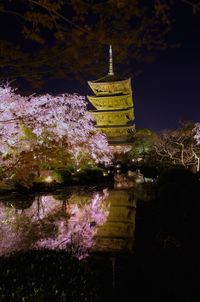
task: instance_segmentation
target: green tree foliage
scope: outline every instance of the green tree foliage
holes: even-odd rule
[[[133,160],[138,161],[138,159],[143,160],[143,161],[148,159],[151,155],[154,149],[154,145],[156,140],[157,140],[157,136],[156,133],[155,133],[149,129],[142,129],[137,131],[134,137],[133,144],[131,151],[129,153],[129,158]]]

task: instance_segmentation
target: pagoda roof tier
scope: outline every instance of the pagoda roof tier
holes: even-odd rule
[[[112,95],[129,94],[132,92],[131,85],[131,80],[129,77],[128,79],[117,81],[112,81],[102,82],[92,81],[88,81],[88,84],[96,96],[104,96],[108,95],[110,96]]]
[[[129,109],[120,110],[110,111],[90,111],[90,113],[93,117],[95,120],[97,124],[97,126],[106,126],[113,125],[111,126],[121,125],[125,125],[129,122],[134,120],[134,117],[133,108],[129,108]]]
[[[90,102],[96,109],[101,110],[109,110],[118,109],[116,110],[128,108],[133,106],[133,104],[132,93],[124,95],[123,94],[114,96],[102,96],[104,97],[97,96],[87,96],[87,97]]]
[[[90,112],[95,112],[93,113],[98,112],[102,112],[100,113],[108,112],[106,113],[119,112],[126,111],[130,109],[133,109],[133,105],[126,108],[118,109],[113,108],[112,110],[108,110],[104,109],[102,110],[98,110],[94,109],[88,111]]]
[[[135,132],[135,125],[129,125],[123,126],[120,125],[116,126],[103,126],[101,127],[97,126],[96,128],[102,132],[106,135],[109,141],[112,140],[121,141],[125,141],[130,140]]]
[[[127,125],[116,125],[118,124],[114,125],[109,125],[107,126],[108,125],[100,126],[96,126],[96,128],[126,128],[135,127],[134,121],[132,121]]]
[[[97,83],[108,82],[123,81],[124,79],[125,78],[115,74],[109,75],[111,74],[106,74],[106,75],[96,80],[91,81]]]

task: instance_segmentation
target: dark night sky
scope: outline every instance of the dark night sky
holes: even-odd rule
[[[150,64],[140,66],[141,74],[132,78],[132,82],[135,108],[135,119],[137,128],[148,128],[157,131],[176,128],[180,126],[180,121],[191,120],[195,122],[200,120],[200,28],[200,14],[193,15],[190,8],[182,3],[176,6],[176,10],[173,11],[174,22],[173,29],[168,38],[169,43],[178,45],[176,47],[167,49],[156,53],[156,58],[154,62]],[[62,81],[54,82],[54,92],[58,93],[63,91],[70,92],[75,91],[87,95],[89,92],[87,84],[79,85],[74,82],[67,83]],[[117,70],[117,59],[114,55],[114,69]],[[47,87],[52,87],[52,84]]]
[[[142,74],[133,80],[135,101],[135,105],[136,125],[140,128],[146,127],[157,130],[169,129],[179,127],[179,120],[187,120],[200,121],[200,60],[200,15],[192,15],[190,10],[186,7],[181,6],[181,10],[176,12],[176,21],[174,25],[174,29],[170,36],[170,40],[175,43],[180,43],[180,47],[166,50],[157,54],[155,62],[150,65],[143,66],[143,70]]]

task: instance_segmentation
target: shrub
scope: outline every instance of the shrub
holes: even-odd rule
[[[68,182],[71,178],[71,172],[67,169],[56,169],[58,170],[54,170],[52,174],[53,179],[57,182],[60,183],[64,183]]]
[[[98,286],[94,279],[92,271],[89,270],[87,265],[72,257],[63,251],[56,251],[44,250],[42,251],[31,251],[24,253],[20,253],[4,258],[0,258],[0,278],[1,282],[0,291],[1,302],[13,301],[18,302],[33,302],[37,301],[44,302],[52,302],[56,301],[59,302],[72,301],[76,302],[83,301],[97,301],[98,291]]]

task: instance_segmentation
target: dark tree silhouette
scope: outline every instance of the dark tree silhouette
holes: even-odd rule
[[[106,64],[107,46],[113,44],[115,55],[118,64],[126,65],[126,71],[128,72],[129,61],[133,59],[137,62],[152,62],[152,50],[166,48],[165,35],[171,30],[173,21],[171,15],[176,1],[162,0],[139,1],[117,0],[94,1],[90,0],[72,0],[68,1],[58,0],[30,0],[12,1],[1,0],[0,6],[1,24],[6,29],[2,32],[0,44],[1,79],[24,79],[36,87],[41,86],[44,78],[67,78],[76,77],[84,79],[84,76],[93,75],[98,76],[105,72],[107,68]],[[199,1],[181,1],[192,8],[193,12],[199,12]]]

